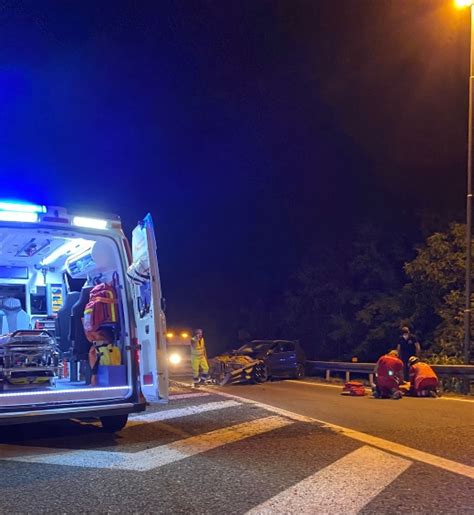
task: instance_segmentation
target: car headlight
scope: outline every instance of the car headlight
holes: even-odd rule
[[[182,357],[177,353],[174,353],[169,356],[169,362],[174,365],[178,365],[182,361]]]

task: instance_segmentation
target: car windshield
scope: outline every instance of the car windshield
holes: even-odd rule
[[[240,354],[247,354],[258,353],[263,352],[268,350],[272,347],[273,343],[274,342],[252,342],[250,343],[242,346],[236,351]]]

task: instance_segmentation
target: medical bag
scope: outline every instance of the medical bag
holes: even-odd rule
[[[101,340],[99,330],[105,326],[115,326],[118,322],[118,316],[117,295],[114,287],[105,283],[101,283],[91,289],[89,300],[84,310],[83,324],[85,335],[89,342]]]
[[[344,384],[342,393],[343,395],[358,396],[362,396],[366,395],[365,388],[364,384],[358,381],[349,381]]]

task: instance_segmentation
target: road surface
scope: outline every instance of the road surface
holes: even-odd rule
[[[474,513],[474,402],[442,399],[405,399],[398,401],[343,397],[338,388],[306,382],[282,381],[253,386],[212,387],[204,391],[175,386],[171,402],[165,406],[158,406],[132,418],[126,429],[114,436],[104,433],[97,425],[74,422],[44,423],[0,430],[0,512],[73,513],[155,513],[192,514],[348,513]]]

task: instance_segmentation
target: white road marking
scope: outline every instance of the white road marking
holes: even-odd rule
[[[232,400],[224,401],[212,402],[204,404],[169,410],[161,411],[130,417],[127,427],[135,425],[156,422],[177,418],[179,418],[217,410],[240,406],[242,404],[233,400]]]
[[[335,431],[348,437],[379,448],[408,458],[417,461],[443,469],[469,478],[474,480],[474,467],[422,451],[400,444],[328,422],[311,417],[305,416],[267,404],[235,395],[219,391],[215,391],[216,394],[235,399],[243,403],[252,404],[263,409],[286,417],[296,421],[315,423],[320,424],[327,428]]]
[[[270,416],[264,418],[250,421],[184,439],[165,445],[133,453],[99,451],[55,449],[35,447],[0,445],[0,452],[3,460],[21,462],[92,468],[137,471],[147,471],[232,443],[290,425],[292,421],[276,416]]]
[[[200,393],[193,393],[177,394],[173,394],[169,395],[169,400],[177,400],[190,398],[201,397],[205,397],[210,396],[210,393],[198,392]]]
[[[346,515],[355,515],[374,498],[379,494],[402,473],[409,468],[412,462],[367,446],[363,446],[289,488],[249,511],[247,515],[299,514],[304,515],[340,513]]]
[[[466,399],[451,397],[447,397],[443,396],[443,397],[438,398],[439,400],[452,401],[461,402],[474,403],[474,399]]]
[[[331,388],[336,388],[342,391],[343,384],[329,384],[314,382],[299,380],[292,380],[288,379],[283,382],[287,382],[305,385],[322,387]]]

